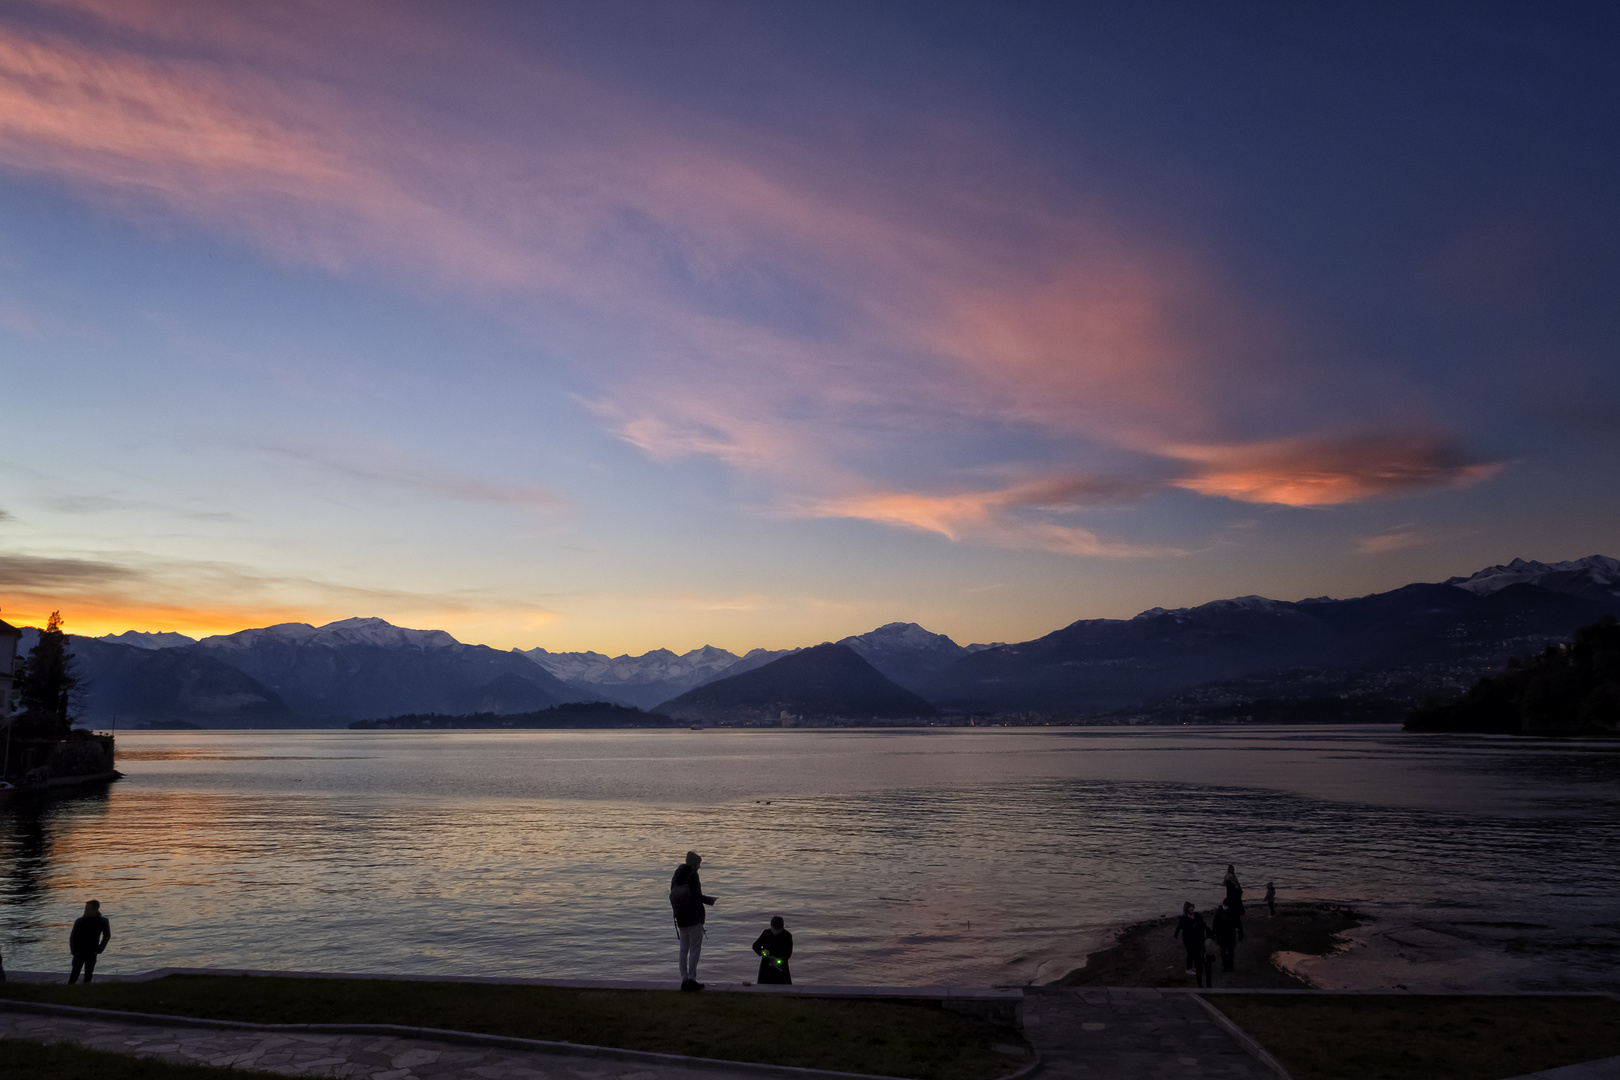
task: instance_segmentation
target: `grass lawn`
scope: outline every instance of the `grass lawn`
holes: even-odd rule
[[[1025,1043],[1015,1031],[929,1006],[881,1001],[795,998],[752,994],[629,990],[597,990],[485,984],[226,976],[173,976],[147,983],[46,984],[0,983],[0,996],[16,999],[261,1023],[391,1023],[745,1061],[938,1080],[986,1080],[1015,1071],[1030,1059]]]
[[[1497,1080],[1620,1054],[1620,1000],[1583,997],[1495,997],[1212,995],[1207,999],[1263,1045],[1298,1080]]]
[[[0,1039],[0,1080],[241,1080],[244,1074],[241,1070],[177,1064],[63,1045],[43,1045],[22,1040]]]

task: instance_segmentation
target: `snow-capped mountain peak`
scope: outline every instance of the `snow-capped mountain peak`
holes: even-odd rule
[[[656,649],[637,656],[626,654],[615,657],[592,651],[555,653],[539,648],[523,651],[525,655],[558,678],[587,685],[608,687],[632,683],[679,681],[717,674],[737,663],[741,658],[726,650],[707,645],[679,655],[667,649]]]
[[[859,652],[864,648],[877,651],[905,650],[910,651],[936,651],[943,649],[953,652],[962,648],[947,636],[933,633],[915,623],[892,622],[867,633],[842,639],[839,643],[849,645]]]
[[[451,647],[461,643],[446,631],[411,629],[395,626],[380,618],[351,618],[327,624],[319,628],[311,639],[311,643],[330,646],[361,645],[384,647],[412,647],[422,649]]]
[[[380,618],[351,618],[316,627],[306,623],[285,623],[202,639],[201,644],[213,648],[252,648],[264,644],[275,643],[299,646],[313,645],[335,648],[358,645],[389,648],[404,647],[420,649],[441,648],[460,644],[453,636],[443,630],[420,630],[397,627]]]
[[[1483,596],[1517,584],[1531,584],[1561,592],[1582,592],[1594,589],[1620,596],[1620,559],[1599,555],[1593,555],[1581,559],[1550,563],[1515,558],[1507,564],[1488,567],[1468,577],[1454,577],[1444,582]]]
[[[195,644],[197,639],[175,632],[142,632],[130,630],[117,634],[101,635],[97,640],[120,644],[124,644],[147,650],[157,650]]]

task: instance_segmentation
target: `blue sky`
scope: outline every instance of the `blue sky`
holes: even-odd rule
[[[500,646],[628,650],[801,645],[907,619],[965,641],[1025,640],[1075,620],[1238,595],[1353,595],[1523,557],[1551,560],[1616,552],[1620,309],[1620,101],[1605,67],[1619,39],[1614,11],[1598,5],[870,5],[260,5],[67,0],[12,5],[0,18],[0,352],[8,423],[0,455],[0,618],[29,623],[60,607],[71,630],[218,630],[371,614]]]

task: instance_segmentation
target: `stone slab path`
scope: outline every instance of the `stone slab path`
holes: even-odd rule
[[[1136,1080],[1226,1078],[1278,1079],[1278,1075],[1235,1038],[1193,994],[1134,988],[1062,988],[1026,987],[1024,1034],[1042,1053],[1041,1080]]]

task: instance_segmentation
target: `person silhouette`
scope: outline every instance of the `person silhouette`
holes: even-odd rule
[[[767,929],[761,933],[752,946],[753,951],[761,957],[757,980],[759,984],[791,985],[792,979],[788,961],[792,954],[793,946],[793,935],[786,930],[782,916],[773,916]]]
[[[1191,902],[1185,902],[1183,910],[1172,936],[1181,938],[1186,954],[1187,972],[1196,974],[1197,987],[1204,988],[1206,964],[1205,944],[1210,935],[1209,928]]]
[[[1244,936],[1242,921],[1245,910],[1242,900],[1243,888],[1235,872],[1235,865],[1229,864],[1223,882],[1226,894],[1225,905],[1233,921],[1237,940],[1242,940]]]
[[[99,901],[91,900],[85,906],[84,915],[75,921],[70,933],[70,949],[72,960],[69,983],[78,983],[82,968],[85,984],[91,983],[98,956],[105,948],[111,937],[109,920],[100,914]]]
[[[1268,908],[1270,915],[1274,917],[1276,913],[1276,904],[1275,900],[1276,894],[1273,882],[1267,881],[1264,901]]]
[[[1219,948],[1223,971],[1231,972],[1234,966],[1235,948],[1239,935],[1239,922],[1224,899],[1214,913],[1212,930],[1214,939]]]
[[[698,871],[703,859],[694,851],[689,851],[682,865],[677,867],[672,877],[669,895],[680,947],[679,956],[682,991],[701,991],[705,986],[695,978],[703,940],[705,935],[706,905],[712,906],[717,899],[703,894]]]

